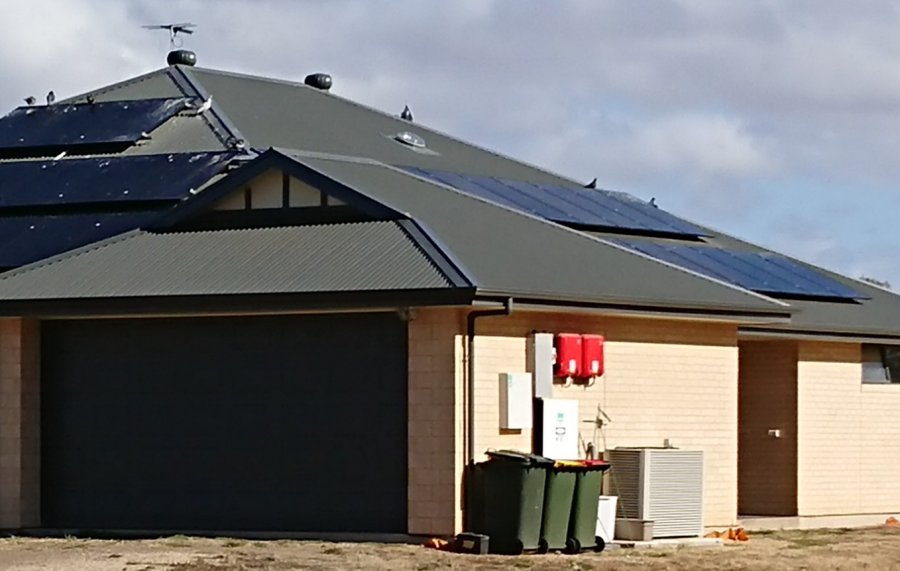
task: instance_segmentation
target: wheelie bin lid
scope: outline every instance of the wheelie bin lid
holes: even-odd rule
[[[607,462],[603,460],[557,460],[554,464],[554,470],[559,471],[575,472],[598,471],[605,471],[609,469],[611,465]]]
[[[490,450],[485,453],[491,460],[506,461],[510,461],[531,466],[536,466],[549,467],[553,465],[554,460],[539,455],[512,450]]]
[[[604,460],[589,460],[580,460],[586,470],[591,471],[602,471],[604,472],[610,469],[611,465],[610,463]]]

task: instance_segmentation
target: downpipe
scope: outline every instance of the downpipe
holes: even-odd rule
[[[475,346],[476,320],[483,317],[502,316],[509,316],[513,310],[513,298],[504,299],[503,309],[472,311],[467,316],[467,416],[466,430],[467,434],[467,463],[471,466],[475,461],[475,405],[474,401],[475,385]]]

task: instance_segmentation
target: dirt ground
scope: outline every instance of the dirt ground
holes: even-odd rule
[[[729,543],[713,547],[683,547],[609,550],[602,553],[573,556],[558,554],[511,557],[467,555],[444,553],[412,545],[333,543],[305,541],[255,541],[235,539],[203,539],[178,536],[153,540],[111,541],[107,540],[8,538],[0,540],[0,570],[198,571],[367,569],[382,570],[468,570],[472,569],[565,570],[770,570],[803,570],[818,571],[860,569],[885,570],[900,569],[900,528],[881,528],[754,533],[747,543]]]

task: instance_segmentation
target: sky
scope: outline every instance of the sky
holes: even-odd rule
[[[50,88],[60,99],[162,67],[170,44],[166,32],[141,29],[141,25],[183,21],[197,24],[195,35],[185,37],[184,46],[198,53],[198,66],[299,81],[314,71],[334,76],[334,93],[395,114],[409,104],[417,122],[582,182],[597,177],[602,188],[626,191],[685,218],[852,277],[868,276],[900,287],[900,3],[891,1],[769,0],[726,2],[719,0],[295,0],[64,0],[0,1],[0,115],[16,107],[30,94],[41,100]]]

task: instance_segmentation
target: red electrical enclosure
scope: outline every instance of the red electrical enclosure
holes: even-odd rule
[[[586,334],[582,336],[582,347],[583,351],[581,377],[598,377],[603,375],[604,371],[604,337],[601,335],[594,335]]]
[[[579,377],[582,373],[582,359],[583,355],[582,342],[582,336],[579,334],[567,333],[560,333],[555,336],[555,344],[556,356],[554,366],[554,375],[560,377]]]

